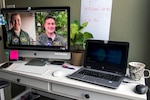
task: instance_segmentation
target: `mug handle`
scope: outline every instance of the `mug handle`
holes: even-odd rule
[[[148,73],[148,75],[146,76],[144,75],[145,78],[150,78],[150,70],[148,69],[144,69],[144,73],[146,70]]]

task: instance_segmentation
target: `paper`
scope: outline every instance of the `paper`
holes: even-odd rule
[[[82,31],[84,31],[92,33],[95,39],[105,40],[109,40],[110,23],[111,19],[112,4],[112,0],[81,0],[81,12],[80,21],[81,23],[88,22],[88,26]]]

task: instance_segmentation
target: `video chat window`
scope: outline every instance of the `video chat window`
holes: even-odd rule
[[[31,12],[16,12],[20,14],[21,20],[21,29],[28,33],[30,38],[30,45],[38,45],[37,43],[38,37],[39,35],[44,34],[45,34],[45,30],[43,24],[44,24],[44,20],[47,15],[53,16],[55,19],[56,27],[56,31],[55,29],[56,34],[57,34],[63,37],[64,40],[67,44],[67,38],[69,37],[67,37],[69,33],[68,32],[68,24],[67,11],[63,10],[58,11],[54,10],[52,10],[45,12],[41,11]],[[10,18],[13,13],[8,13],[7,20],[8,26],[6,27],[8,27],[7,31],[11,29],[13,28],[11,27],[13,27],[11,22],[11,18]]]

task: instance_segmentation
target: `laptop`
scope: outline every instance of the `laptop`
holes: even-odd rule
[[[111,41],[93,40],[92,39],[86,41],[86,48],[85,52],[84,57],[83,67],[78,70],[72,74],[67,76],[68,77],[72,79],[73,79],[90,83],[107,87],[115,89],[118,88],[123,79],[124,79],[126,72],[128,57],[129,43],[127,42]]]

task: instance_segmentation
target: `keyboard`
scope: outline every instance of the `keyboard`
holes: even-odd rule
[[[97,77],[105,79],[112,81],[119,81],[120,77],[118,76],[113,75],[99,72],[92,71],[84,69],[85,70],[80,71],[78,74],[85,76],[84,75],[94,76],[92,77]]]

